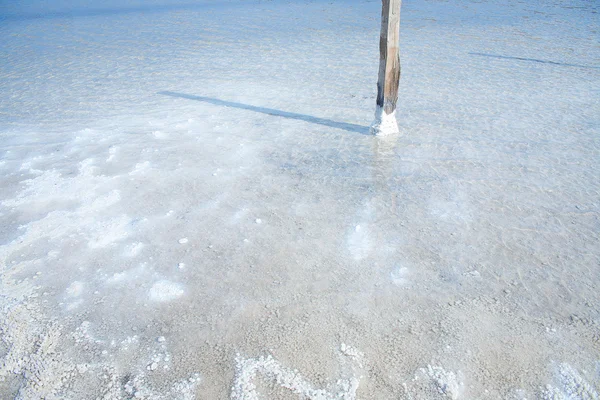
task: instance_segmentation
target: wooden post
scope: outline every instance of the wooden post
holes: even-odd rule
[[[374,122],[371,126],[371,132],[376,135],[383,135],[397,133],[399,132],[395,114],[398,97],[398,90],[400,75],[399,36],[400,18],[401,0],[382,0],[382,16],[380,40],[380,60],[378,84],[377,105]]]

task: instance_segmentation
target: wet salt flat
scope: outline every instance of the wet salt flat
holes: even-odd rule
[[[598,5],[588,1],[475,2],[404,1],[401,20],[402,74],[398,114],[401,135],[382,138],[367,135],[375,112],[380,6],[378,1],[129,1],[94,3],[78,1],[0,3],[0,199],[0,397],[23,399],[570,399],[598,399],[600,376],[600,221],[600,61]]]

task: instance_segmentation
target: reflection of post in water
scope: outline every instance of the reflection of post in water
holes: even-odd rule
[[[375,138],[372,143],[373,155],[373,160],[371,168],[372,181],[374,194],[371,203],[382,203],[375,208],[382,214],[379,217],[387,216],[389,212],[396,214],[396,194],[391,183],[395,176],[394,168],[396,157],[395,149],[398,141],[399,135],[389,135]]]

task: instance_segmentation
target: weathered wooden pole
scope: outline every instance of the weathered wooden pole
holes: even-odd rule
[[[380,40],[380,61],[378,83],[377,106],[375,116],[375,120],[371,126],[371,133],[378,135],[394,134],[399,132],[395,114],[398,97],[398,90],[400,74],[399,36],[400,18],[401,0],[382,0],[382,16]]]

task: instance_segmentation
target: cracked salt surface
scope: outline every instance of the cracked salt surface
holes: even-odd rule
[[[599,136],[597,5],[590,1],[406,2],[402,12],[402,78],[397,116],[401,135],[368,136],[375,104],[380,3],[366,0],[300,1],[222,0],[139,2],[128,0],[50,2],[4,2],[0,12],[0,171],[0,399],[293,399],[297,398],[414,399],[516,399],[591,400],[598,399],[600,232]]]

